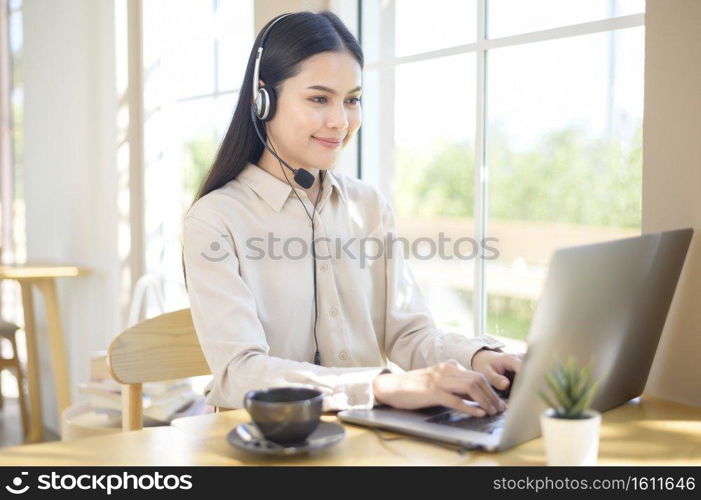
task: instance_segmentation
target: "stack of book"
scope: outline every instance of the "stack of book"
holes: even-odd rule
[[[143,414],[145,423],[152,420],[154,424],[170,422],[174,418],[202,413],[204,406],[204,401],[202,397],[195,394],[188,378],[163,382],[148,382],[143,384]],[[79,392],[86,397],[95,412],[112,414],[116,417],[121,417],[121,385],[111,377],[107,365],[105,352],[98,352],[91,357],[90,372],[90,380],[86,383],[79,384]]]

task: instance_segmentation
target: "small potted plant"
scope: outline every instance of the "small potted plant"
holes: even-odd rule
[[[542,432],[545,443],[547,461],[548,465],[596,465],[597,460],[601,414],[589,407],[598,389],[598,381],[591,382],[591,365],[579,369],[576,360],[570,356],[564,365],[558,361],[554,370],[546,374],[546,381],[550,392],[550,396],[539,390],[539,395],[550,408],[543,412],[540,419]]]

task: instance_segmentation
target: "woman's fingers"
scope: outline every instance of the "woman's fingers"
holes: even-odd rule
[[[485,376],[490,384],[498,389],[505,390],[508,386],[510,382],[508,378],[489,367],[486,372]]]
[[[439,404],[450,408],[459,411],[469,414],[476,417],[484,417],[486,414],[484,410],[480,408],[469,405],[459,396],[446,392],[442,392],[439,396]]]
[[[483,375],[479,372],[467,369],[457,363],[451,363],[448,368],[448,373],[454,380],[457,379],[459,385],[450,387],[451,392],[461,394],[467,394],[483,408],[491,413],[495,413],[503,410],[504,406],[502,401],[494,391],[490,385],[490,381]],[[508,379],[498,374],[492,370],[493,374],[497,376],[506,379],[508,385]]]
[[[474,372],[468,373],[458,376],[454,376],[449,379],[447,379],[443,389],[452,393],[465,395],[476,402],[490,414],[494,414],[502,410],[502,406],[498,397],[481,374]]]
[[[488,399],[495,409],[495,413],[502,411],[506,408],[503,403],[499,397],[494,391],[489,383],[483,378],[481,382],[478,387],[484,394],[487,399]]]
[[[518,356],[514,355],[508,355],[500,359],[501,363],[501,368],[516,373],[518,373],[521,367],[522,363],[522,358]]]
[[[484,376],[480,376],[477,381],[477,389],[482,393],[484,397],[494,409],[495,413],[503,410],[503,405],[497,394],[496,394],[487,380]]]
[[[518,373],[521,367],[522,359],[515,355],[505,355],[493,359],[489,365],[485,369],[484,374],[491,385],[499,389],[504,390],[508,388],[510,381],[503,373],[509,372]]]

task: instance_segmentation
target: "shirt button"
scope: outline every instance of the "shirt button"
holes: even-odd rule
[[[328,268],[328,264],[322,264],[320,267],[321,270],[323,271],[327,271]]]
[[[347,351],[343,350],[339,352],[338,357],[339,359],[343,361],[347,360],[349,356]]]
[[[334,306],[333,305],[330,309],[330,314],[332,317],[336,317],[338,314],[338,309]]]

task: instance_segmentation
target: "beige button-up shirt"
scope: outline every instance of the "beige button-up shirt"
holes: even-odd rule
[[[329,170],[325,178],[316,214],[304,190],[294,188],[315,222],[318,317],[317,336],[322,365],[315,365],[313,264],[311,223],[292,187],[250,162],[235,179],[198,200],[183,218],[184,263],[194,326],[213,377],[206,391],[208,404],[230,408],[242,408],[244,396],[249,390],[275,386],[308,386],[324,392],[324,410],[370,408],[375,404],[371,380],[385,369],[388,359],[404,370],[423,368],[453,358],[470,369],[472,356],[481,348],[501,348],[505,345],[488,336],[472,337],[438,329],[408,265],[400,243],[390,243],[397,237],[394,213],[384,196],[370,184]]]

